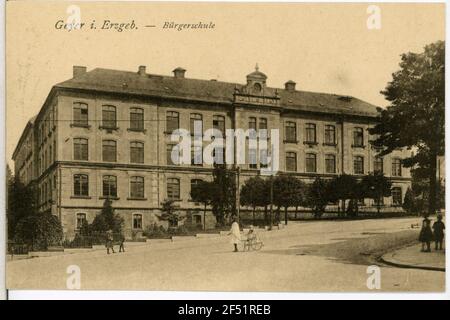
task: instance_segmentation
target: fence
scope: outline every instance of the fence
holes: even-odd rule
[[[77,234],[73,240],[71,241],[66,240],[64,243],[64,248],[92,248],[93,245],[105,245],[106,243],[107,235],[104,231],[99,233],[94,233],[86,235]],[[113,243],[117,244],[123,241],[125,239],[121,233],[113,233]]]

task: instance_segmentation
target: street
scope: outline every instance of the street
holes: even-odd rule
[[[67,267],[73,265],[80,267],[81,289],[165,290],[194,291],[255,291],[334,292],[377,291],[368,288],[366,283],[368,278],[367,266],[377,264],[381,266],[381,291],[442,292],[445,288],[445,272],[398,268],[389,266],[384,266],[375,259],[379,255],[417,239],[419,229],[411,229],[411,224],[419,222],[420,218],[394,218],[388,219],[345,221],[290,222],[285,229],[257,233],[264,242],[264,247],[259,251],[232,253],[232,247],[227,236],[211,238],[189,239],[171,242],[162,240],[144,244],[125,246],[126,252],[107,255],[105,250],[68,254],[57,256],[7,261],[7,289],[66,289]]]

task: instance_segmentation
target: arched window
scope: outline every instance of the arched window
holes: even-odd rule
[[[170,200],[179,200],[180,198],[180,180],[177,178],[168,178],[167,181],[167,198]]]
[[[285,125],[285,140],[288,142],[296,142],[297,138],[296,127],[296,123],[291,121],[287,121]]]
[[[363,128],[357,127],[355,127],[353,133],[353,146],[356,147],[363,147],[364,145],[364,139]]]
[[[170,111],[169,110],[166,114],[166,129],[167,133],[171,133],[175,130],[179,129],[179,116],[178,112]]]
[[[333,125],[326,125],[325,128],[325,139],[324,143],[328,145],[335,145],[336,143],[335,126]]]
[[[103,176],[103,196],[106,197],[117,197],[117,177],[115,176],[110,175],[107,175]]]
[[[143,218],[142,214],[133,214],[133,229],[142,229],[142,226]]]
[[[222,135],[222,137],[225,133],[225,120],[224,116],[218,115],[214,115],[213,118],[213,128],[218,130],[221,131]]]
[[[140,131],[144,130],[144,110],[141,108],[134,107],[130,108],[130,128],[131,130]]]
[[[297,156],[295,152],[286,152],[286,171],[290,171],[294,172],[297,171]]]
[[[136,141],[132,141],[130,144],[130,162],[133,163],[144,163],[144,143],[142,142]]]
[[[200,130],[199,131],[198,135],[201,136],[203,135],[202,132],[203,123],[202,119],[202,115],[197,113],[194,113],[190,114],[190,134],[193,135],[196,133],[195,130],[196,124],[198,125]]]
[[[325,157],[325,165],[326,173],[336,173],[336,158],[334,154],[327,154]]]
[[[130,178],[130,197],[133,198],[144,198],[144,177],[136,176],[134,176]]]
[[[316,154],[312,153],[307,153],[306,156],[305,162],[305,166],[306,172],[313,173],[315,173],[317,168],[316,167]]]
[[[305,126],[305,142],[308,143],[316,143],[316,125],[312,123],[306,123]]]
[[[395,159],[392,159],[392,176],[401,176],[402,174],[402,170],[401,159],[397,158],[393,158]]]
[[[395,206],[401,206],[402,204],[402,199],[403,201],[402,194],[402,189],[399,187],[395,187],[391,189],[392,200],[392,204]]]
[[[111,105],[104,105],[102,108],[102,127],[111,129],[115,129],[117,126],[116,111],[116,107]]]
[[[383,169],[383,158],[381,157],[375,157],[374,162],[374,173],[382,174],[384,170]]]
[[[73,125],[76,126],[88,126],[88,106],[86,103],[78,102],[74,102],[73,105]]]
[[[89,196],[89,179],[88,175],[84,174],[76,174],[73,176],[74,190],[74,195],[77,196]]]
[[[117,152],[116,141],[112,140],[103,140],[102,147],[102,153],[103,161],[108,162],[115,162],[117,161],[116,152]]]
[[[354,174],[364,174],[364,158],[361,156],[355,156],[354,159],[354,164],[353,162],[354,168]]]
[[[88,139],[82,138],[74,138],[73,140],[74,160],[88,160]]]
[[[79,230],[83,227],[82,226],[86,224],[87,223],[86,214],[84,213],[77,213],[76,216],[76,229]]]

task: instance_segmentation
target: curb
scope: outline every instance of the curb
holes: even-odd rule
[[[436,271],[445,272],[445,268],[436,267],[426,266],[417,266],[408,264],[404,264],[390,261],[383,258],[384,256],[385,255],[378,257],[377,260],[387,265],[388,265],[401,268],[418,269],[433,271]]]

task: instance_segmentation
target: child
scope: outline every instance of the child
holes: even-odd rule
[[[442,216],[440,213],[437,217],[437,221],[433,224],[434,235],[435,245],[435,250],[442,250],[442,246],[444,237],[444,233],[445,225],[442,221]]]
[[[431,228],[431,222],[426,216],[422,223],[422,228],[420,232],[419,239],[422,243],[422,248],[421,252],[431,252],[430,245],[433,235]],[[425,249],[425,243],[427,247],[426,251]]]
[[[253,229],[252,227],[248,232],[247,235],[245,243],[245,247],[244,249],[250,250],[250,248],[252,244],[252,242],[256,240],[256,234]]]

